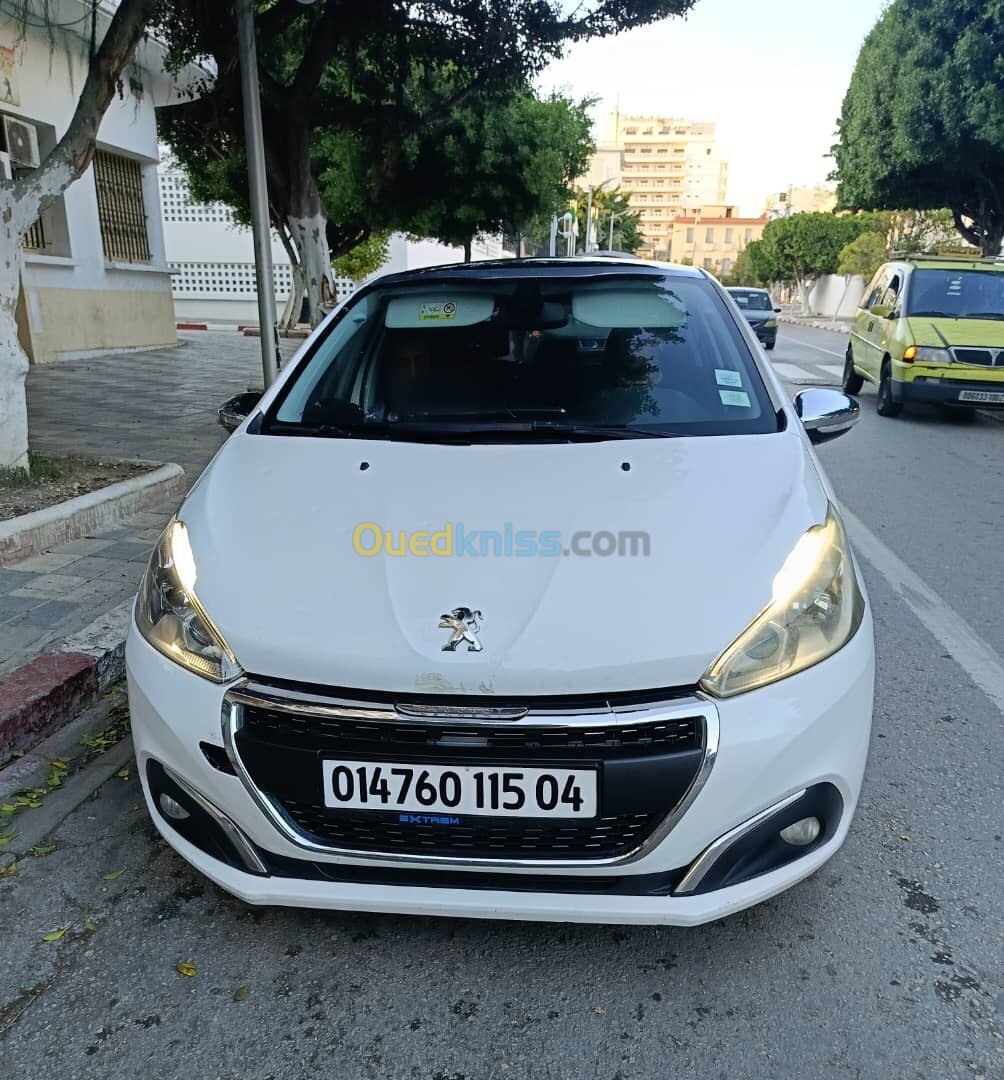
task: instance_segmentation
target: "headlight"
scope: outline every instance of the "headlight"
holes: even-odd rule
[[[772,329],[776,328],[778,324],[776,319],[769,319],[764,321],[764,327],[767,329]]]
[[[953,362],[953,355],[948,349],[922,346],[910,346],[904,352],[903,360],[907,362],[917,361],[942,364],[949,364]]]
[[[853,636],[862,619],[864,602],[855,578],[843,525],[831,505],[824,523],[808,530],[797,543],[774,579],[771,602],[712,664],[702,678],[700,686],[715,697],[728,697],[774,682],[808,668],[835,653]]]
[[[203,609],[194,592],[197,570],[186,527],[182,522],[173,517],[156,547],[139,589],[135,610],[137,627],[151,645],[170,659],[197,674],[217,682],[224,682],[236,676],[241,670],[235,658]]]

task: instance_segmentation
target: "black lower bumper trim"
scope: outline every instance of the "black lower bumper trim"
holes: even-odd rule
[[[968,408],[1004,409],[1004,402],[959,401],[958,396],[960,391],[971,391],[979,393],[1004,393],[1004,382],[998,383],[952,381],[906,382],[893,379],[891,383],[893,399],[898,402],[938,404]]]

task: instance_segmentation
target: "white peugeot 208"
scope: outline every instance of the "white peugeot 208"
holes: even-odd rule
[[[474,263],[385,276],[364,287],[329,317],[246,416],[192,489],[157,545],[139,592],[126,653],[135,748],[150,814],[167,842],[218,885],[251,903],[497,918],[696,924],[745,908],[789,887],[819,868],[844,842],[857,801],[869,743],[874,663],[871,614],[832,492],[810,444],[842,434],[857,420],[857,403],[834,390],[810,389],[788,401],[745,320],[715,280],[697,269],[610,258]]]

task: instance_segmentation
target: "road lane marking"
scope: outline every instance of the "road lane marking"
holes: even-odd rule
[[[836,377],[842,377],[844,368],[843,365],[825,364],[820,363],[818,367],[829,374]]]
[[[808,347],[824,353],[842,358],[844,358],[845,354],[830,349],[824,348],[802,340],[793,337],[788,339],[795,344]]]
[[[777,361],[773,361],[773,366],[778,375],[787,380],[796,380],[811,381],[815,378],[812,373],[796,365]]]
[[[893,590],[999,710],[1004,714],[1004,661],[994,648],[982,639],[957,612],[897,556],[850,511],[842,506],[841,513],[854,547],[886,580]]]

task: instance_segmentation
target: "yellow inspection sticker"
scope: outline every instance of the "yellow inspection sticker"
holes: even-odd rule
[[[419,317],[420,321],[435,320],[452,320],[456,318],[457,307],[455,302],[447,302],[437,303],[423,303],[420,308]]]

